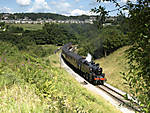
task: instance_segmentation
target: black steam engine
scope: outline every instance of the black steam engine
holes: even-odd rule
[[[93,61],[89,62],[86,59],[79,55],[73,52],[72,52],[71,48],[72,50],[72,44],[70,43],[66,44],[62,47],[62,54],[61,54],[64,59],[77,70],[79,70],[81,74],[81,76],[82,76],[91,83],[95,85],[103,85],[105,80],[106,80],[105,75],[106,74],[102,73],[102,68],[99,67],[99,64],[95,64]]]

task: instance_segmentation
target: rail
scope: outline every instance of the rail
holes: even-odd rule
[[[128,107],[129,109],[133,109],[134,111],[141,112],[138,104],[134,102],[132,105],[130,99],[126,100],[128,99],[125,99],[124,95],[118,92],[112,88],[106,85],[98,85],[97,87],[99,88],[108,94],[116,100],[119,101],[120,105],[124,105]]]

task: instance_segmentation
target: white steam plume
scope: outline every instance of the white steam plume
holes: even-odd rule
[[[87,61],[90,62],[91,62],[92,58],[91,54],[88,53],[87,57],[86,58]]]

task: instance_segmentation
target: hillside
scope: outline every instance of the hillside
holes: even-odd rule
[[[58,14],[50,13],[13,13],[15,14],[7,13],[0,13],[0,19],[5,19],[6,18],[11,20],[12,19],[17,19],[15,20],[23,19],[27,20],[28,19],[35,20],[40,19],[44,19],[42,20],[47,19],[62,20],[73,19],[83,20],[88,19],[91,17],[96,17],[94,16],[83,15],[79,16],[67,16]]]
[[[122,72],[127,72],[128,70],[127,59],[126,61],[125,54],[125,50],[126,50],[130,47],[127,46],[123,47],[117,50],[108,56],[106,57],[104,57],[95,61],[98,63],[100,63],[101,68],[102,67],[107,79],[107,83],[111,84],[113,86],[122,90],[126,92],[129,92],[129,88],[124,84],[125,80],[124,81]]]
[[[0,112],[5,113],[20,112],[25,113],[29,112],[33,113],[34,112],[38,113],[61,112],[82,112],[105,113],[118,113],[119,111],[117,110],[110,104],[102,98],[92,93],[81,87],[79,83],[62,68],[60,68],[59,58],[59,54],[53,54],[53,52],[58,47],[51,45],[45,45],[41,46],[33,45],[28,46],[29,50],[20,50],[14,45],[10,43],[6,42],[0,42],[1,46],[0,47]],[[39,50],[42,49],[42,51]]]

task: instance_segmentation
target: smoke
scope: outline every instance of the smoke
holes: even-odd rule
[[[87,57],[86,58],[87,61],[90,62],[91,62],[92,58],[91,54],[88,53]]]

